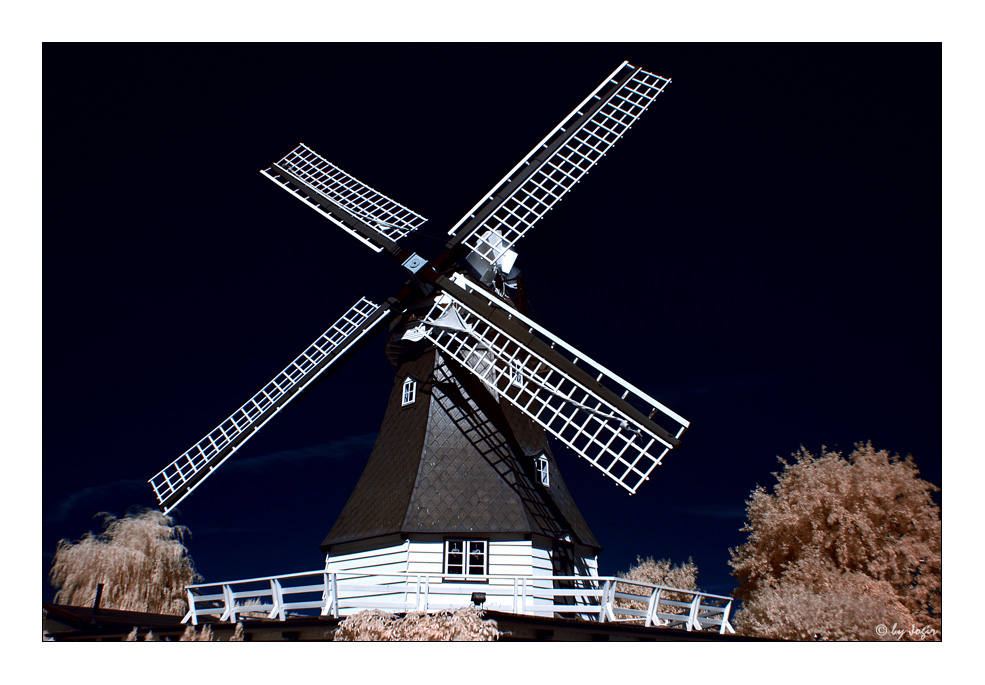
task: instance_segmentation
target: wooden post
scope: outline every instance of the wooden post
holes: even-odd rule
[[[103,590],[105,584],[102,583],[97,584],[96,593],[93,601],[92,614],[96,615],[100,613],[100,607],[101,597]]]

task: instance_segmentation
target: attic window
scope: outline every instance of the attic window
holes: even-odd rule
[[[487,564],[488,556],[487,552],[488,540],[448,539],[445,542],[445,573],[452,575],[475,576],[487,576]]]
[[[541,454],[535,457],[535,466],[538,479],[541,484],[545,486],[550,486],[549,471],[549,463],[546,454]]]
[[[415,379],[409,376],[404,381],[402,389],[402,406],[407,406],[413,404],[416,399],[416,395],[417,383]]]

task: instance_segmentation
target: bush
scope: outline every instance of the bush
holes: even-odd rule
[[[337,627],[334,637],[335,641],[495,641],[501,636],[495,621],[482,619],[482,612],[474,607],[462,607],[451,611],[442,611],[434,613],[410,612],[402,617],[380,610],[367,610],[346,618]]]
[[[627,580],[688,590],[699,591],[696,583],[698,569],[691,558],[679,566],[674,566],[668,558],[656,561],[651,557],[644,559],[638,556],[637,563],[624,573],[618,573],[617,576]],[[650,589],[626,584],[617,584],[617,591],[632,594],[650,596]],[[626,608],[648,610],[648,601],[635,601],[616,598],[616,606]],[[685,594],[664,592],[660,598],[676,601],[690,602],[693,597]],[[659,611],[663,613],[678,614],[687,613],[682,607],[661,605]]]

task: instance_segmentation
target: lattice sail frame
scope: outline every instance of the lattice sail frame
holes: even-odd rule
[[[420,227],[427,219],[360,181],[301,143],[270,168],[262,171],[264,175],[357,238],[376,252],[382,251],[382,247],[373,243],[341,222],[318,206],[312,199],[298,192],[287,184],[288,179],[295,180],[278,172],[282,170],[290,174],[306,186],[353,216],[361,220],[391,240],[397,241]]]
[[[378,306],[366,298],[362,298],[288,366],[270,381],[246,403],[183,454],[149,480],[165,514],[171,510],[269,420],[328,369],[345,352],[387,319],[388,305]]]
[[[601,397],[598,391],[561,370],[516,337],[507,333],[446,289],[437,299],[424,319],[423,334],[444,353],[476,375],[494,392],[504,398],[586,460],[633,494],[673,446],[651,428]],[[596,384],[620,396],[622,400],[649,418],[657,414],[674,422],[677,427],[675,438],[679,438],[690,422],[550,333],[461,274],[451,280],[470,294],[481,296],[526,328],[529,333],[550,342],[551,347],[583,370],[596,374]],[[433,325],[449,308],[455,308],[465,327]]]
[[[448,232],[453,236],[464,223],[481,212],[485,205],[500,201],[496,198],[515,176],[531,164],[537,164],[536,156],[565,134],[567,130],[582,113],[600,99],[599,92],[619,80],[624,69],[632,69],[635,73],[619,88],[609,95],[599,108],[568,141],[544,159],[528,179],[519,185],[465,240],[465,244],[491,264],[495,264],[516,242],[580,180],[623,135],[671,81],[666,78],[649,73],[624,62],[554,129]]]

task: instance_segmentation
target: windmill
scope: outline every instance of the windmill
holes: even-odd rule
[[[597,575],[598,543],[567,490],[548,442],[550,435],[632,495],[669,451],[678,446],[688,421],[547,330],[526,313],[515,244],[604,156],[671,81],[623,62],[450,229],[443,253],[430,260],[405,250],[398,242],[426,222],[420,215],[361,182],[302,144],[261,173],[377,253],[386,253],[404,268],[409,278],[397,295],[378,305],[363,297],[280,373],[201,440],[149,480],[162,508],[167,514],[284,407],[338,367],[379,332],[388,329],[386,355],[397,370],[380,433],[361,478],[322,545],[328,568],[348,570],[430,571],[468,579],[489,577],[508,570],[527,575]]]

